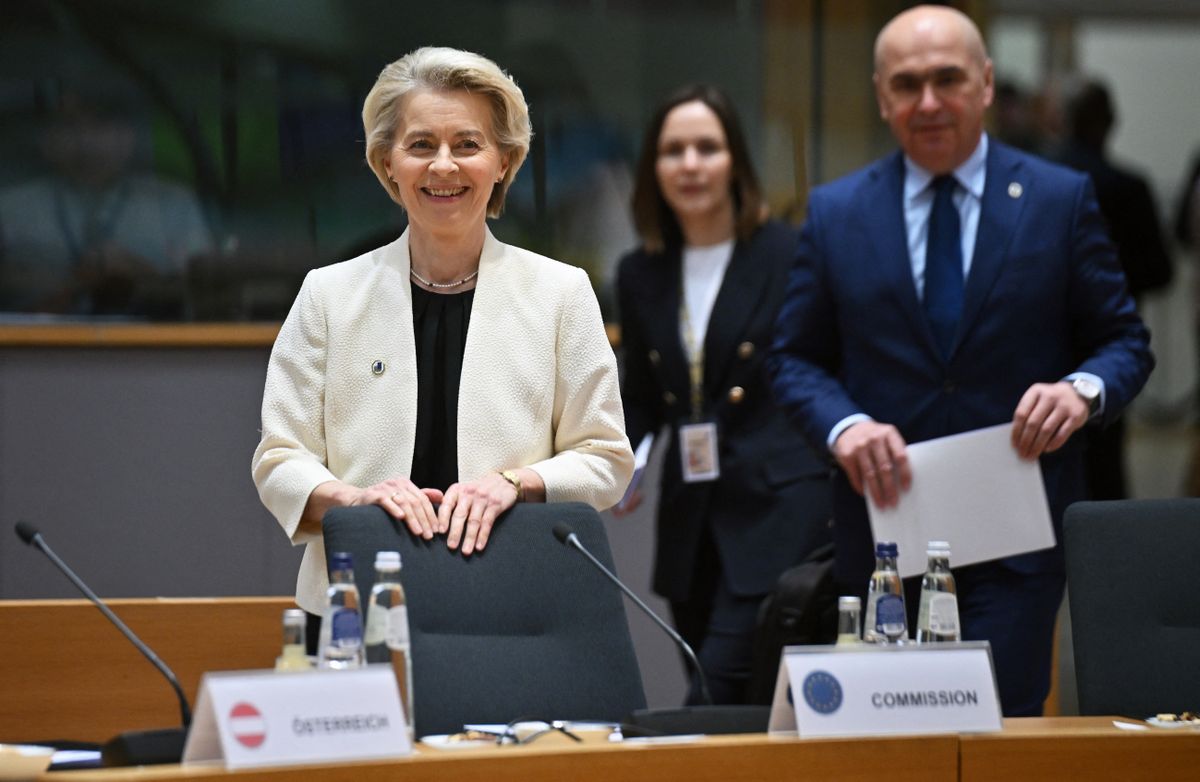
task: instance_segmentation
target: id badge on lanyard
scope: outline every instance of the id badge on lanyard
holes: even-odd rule
[[[682,460],[682,478],[685,483],[691,483],[715,480],[720,475],[717,442],[717,428],[715,422],[700,422],[679,426],[680,449]]]

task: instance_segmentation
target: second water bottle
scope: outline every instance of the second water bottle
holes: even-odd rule
[[[955,580],[950,568],[950,544],[944,541],[930,541],[927,548],[928,566],[922,580],[916,639],[918,643],[951,642],[960,640],[960,631]]]
[[[375,561],[375,581],[370,595],[366,630],[366,647],[367,661],[371,663],[391,663],[396,675],[410,735],[413,729],[411,644],[410,640],[406,596],[400,580],[401,558],[398,551],[379,551]]]

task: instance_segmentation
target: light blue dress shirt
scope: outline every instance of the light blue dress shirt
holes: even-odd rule
[[[936,176],[905,156],[904,208],[910,261],[918,298],[923,301],[928,230],[935,191],[930,185]],[[957,184],[952,200],[959,211],[963,267],[963,280],[968,280],[979,223],[982,198],[986,177],[986,161],[988,138],[985,133],[971,156],[952,172]]]

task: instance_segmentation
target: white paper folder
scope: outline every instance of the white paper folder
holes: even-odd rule
[[[1012,424],[1008,423],[906,446],[913,477],[911,489],[902,493],[897,507],[881,509],[868,499],[868,508],[874,539],[897,542],[899,550],[898,568],[902,577],[921,575],[927,566],[926,547],[930,540],[947,540],[951,546],[951,565],[956,567],[1053,547],[1055,539],[1039,461],[1021,460],[1010,441]]]

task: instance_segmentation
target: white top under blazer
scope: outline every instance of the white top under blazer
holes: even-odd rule
[[[262,437],[251,465],[261,500],[296,545],[306,545],[297,585],[297,604],[314,614],[322,611],[327,582],[323,541],[319,535],[297,531],[301,516],[314,487],[335,479],[363,488],[411,472],[417,412],[417,386],[408,231],[394,242],[351,260],[309,271],[274,344],[267,373],[262,409]],[[547,501],[583,501],[600,510],[619,501],[631,477],[634,459],[625,432],[615,356],[608,341],[596,299],[585,271],[497,241],[488,231],[482,249],[460,380],[457,433],[459,479],[474,480],[491,471],[524,467],[535,470],[545,482]]]

